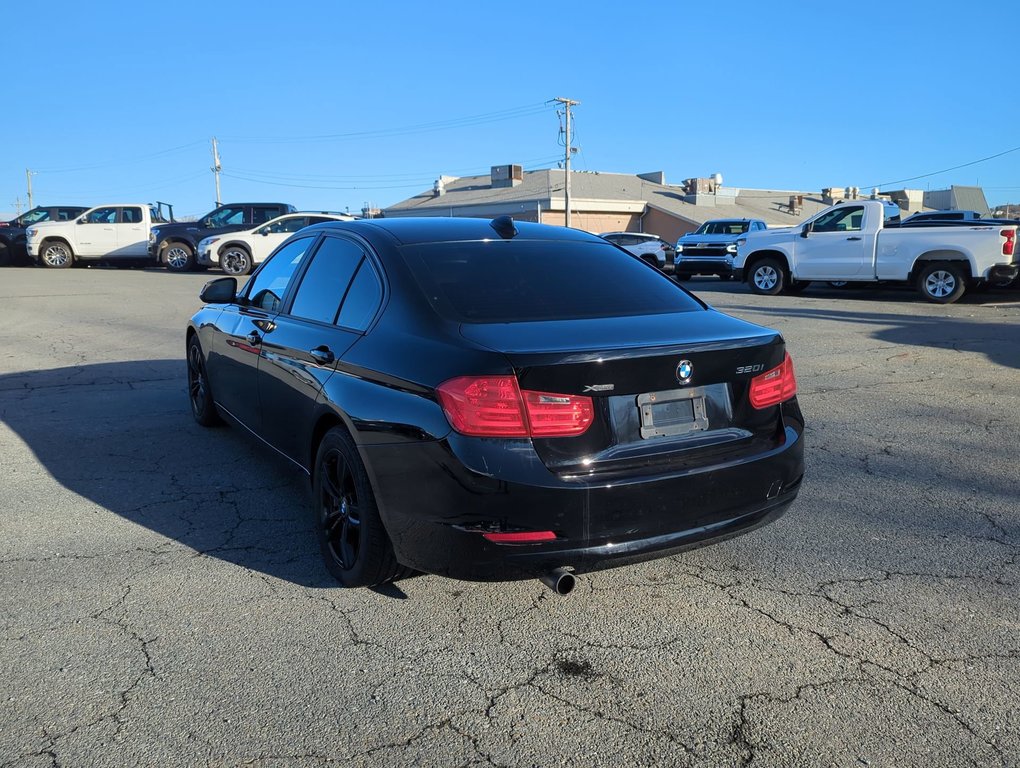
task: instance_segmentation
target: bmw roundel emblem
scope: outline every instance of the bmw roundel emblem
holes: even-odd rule
[[[676,369],[676,376],[680,384],[685,384],[689,383],[693,374],[693,365],[690,361],[685,359],[680,361]]]

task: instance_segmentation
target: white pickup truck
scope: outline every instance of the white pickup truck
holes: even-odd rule
[[[158,209],[148,204],[109,204],[91,208],[73,220],[45,222],[33,225],[26,231],[28,255],[45,266],[53,268],[65,268],[80,260],[148,261],[148,244],[150,227],[155,223],[165,223]]]
[[[811,281],[882,282],[912,282],[926,299],[938,303],[950,303],[958,300],[969,286],[1016,277],[1020,268],[1016,225],[983,225],[977,221],[972,226],[883,228],[884,204],[876,199],[844,202],[826,209],[799,226],[748,233],[738,240],[734,269],[739,279],[746,279],[753,293],[769,295],[803,290]]]

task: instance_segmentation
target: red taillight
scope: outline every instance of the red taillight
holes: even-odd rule
[[[548,541],[556,539],[556,534],[552,531],[528,531],[524,532],[498,533],[484,533],[483,538],[495,543],[516,544]]]
[[[773,369],[753,378],[750,383],[749,398],[752,406],[757,409],[765,408],[785,401],[796,395],[797,388],[792,360],[787,352],[782,363]]]
[[[441,406],[454,429],[465,435],[489,437],[564,437],[582,435],[593,421],[594,407],[590,397],[520,390],[516,377],[512,376],[491,377],[459,377],[443,383],[437,389]]]
[[[1015,249],[1016,229],[1002,229],[999,234],[1006,239],[1005,240],[1002,246],[1002,254],[1006,256],[1013,256]]]

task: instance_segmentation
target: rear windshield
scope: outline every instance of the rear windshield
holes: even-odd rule
[[[503,241],[438,243],[406,246],[401,251],[417,282],[437,313],[448,319],[467,323],[520,322],[660,314],[702,310],[702,305],[665,276],[637,259],[606,243],[550,241]]]
[[[727,235],[732,234],[736,235],[744,233],[748,230],[749,222],[745,221],[713,221],[704,223],[695,234]]]

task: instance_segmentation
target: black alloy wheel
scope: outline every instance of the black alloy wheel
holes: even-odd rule
[[[253,264],[251,255],[244,247],[238,246],[230,246],[220,255],[220,263],[222,271],[228,275],[237,276],[245,276],[251,272]]]
[[[314,495],[318,538],[327,569],[345,587],[373,586],[390,581],[407,573],[397,562],[388,536],[380,519],[368,475],[352,440],[344,429],[335,426],[323,438],[318,450],[314,480]]]
[[[192,337],[188,344],[187,357],[188,379],[188,392],[193,416],[198,424],[205,427],[211,427],[223,423],[216,410],[208,380],[201,347],[197,337]]]

